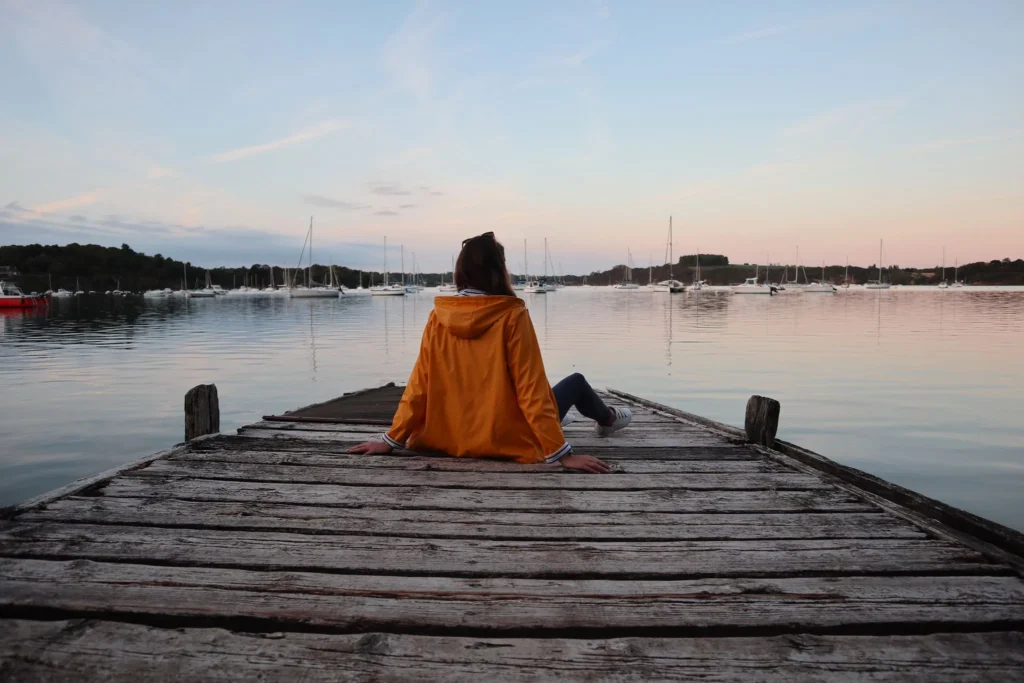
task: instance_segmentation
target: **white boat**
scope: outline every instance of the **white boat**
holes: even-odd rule
[[[825,281],[825,265],[823,261],[821,281],[813,283],[811,283],[801,290],[806,293],[836,293],[838,290],[832,284]]]
[[[699,250],[698,246],[695,260],[696,268],[693,282],[690,286],[690,291],[699,291],[708,285],[700,278]]]
[[[757,276],[752,278],[748,278],[741,284],[732,286],[731,290],[733,294],[754,294],[771,295],[775,287],[758,282]]]
[[[941,280],[937,286],[940,289],[948,289],[950,284],[946,281],[945,274],[945,247],[943,247]]]
[[[454,276],[455,258],[452,254],[452,282],[448,283],[444,283],[444,274],[441,272],[441,282],[438,288],[438,291],[448,293],[457,291],[457,287],[454,283]]]
[[[405,285],[406,293],[413,294],[423,291],[424,287],[420,284],[417,269],[417,265],[415,251],[412,256],[413,261],[412,282]]]
[[[52,292],[51,296],[54,298],[72,298],[76,294],[60,287],[56,292]]]
[[[654,292],[669,293],[677,293],[684,292],[686,287],[684,283],[673,278],[673,229],[672,218],[670,215],[669,231],[667,247],[669,270],[669,279],[650,285],[649,286]]]
[[[624,266],[624,276],[622,281],[613,285],[612,288],[618,290],[638,290],[640,286],[632,281],[632,262],[631,251],[627,249],[627,262]]]
[[[751,278],[746,278],[744,283],[732,286],[731,290],[733,294],[773,295],[778,288],[768,283],[768,274],[766,266],[766,274],[765,283],[759,283],[759,266],[755,265],[755,276]]]
[[[337,299],[341,294],[340,290],[334,285],[333,264],[329,267],[330,279],[330,286],[318,285],[313,281],[311,273],[313,240],[313,217],[311,216],[310,224],[307,234],[307,240],[309,245],[308,256],[308,263],[306,271],[306,286],[289,287],[288,297],[298,299]]]
[[[804,269],[804,282],[800,282],[800,274],[802,267],[799,262],[799,248],[797,245],[794,267],[794,280],[787,280],[788,270],[787,265],[782,278],[779,284],[778,290],[790,293],[798,293],[812,286],[812,284],[806,273],[806,269]]]
[[[143,298],[165,298],[170,294],[170,290],[155,289],[157,290],[149,290],[143,293]]]
[[[548,281],[547,267],[549,262],[551,262],[553,278],[558,278],[554,273],[554,265],[551,261],[547,239],[545,236],[544,241],[545,256],[544,275],[539,284],[543,288],[546,293],[556,292],[558,288],[557,284]]]
[[[884,241],[880,240],[880,252],[878,268],[878,280],[874,281],[870,281],[865,284],[865,289],[891,289],[891,283],[883,281],[882,272],[883,242]]]
[[[963,288],[966,284],[958,280],[958,260],[957,258],[955,268],[954,281],[951,285],[952,288]]]
[[[384,281],[382,285],[375,286],[370,288],[370,292],[372,296],[404,296],[406,293],[405,287],[398,284],[390,284],[389,279],[389,273],[387,267],[387,241],[385,235],[384,242]]]
[[[526,274],[526,281],[523,285],[522,291],[525,293],[538,294],[543,294],[547,293],[547,289],[538,279],[529,277],[527,241],[524,238],[524,257],[525,261],[524,270]]]

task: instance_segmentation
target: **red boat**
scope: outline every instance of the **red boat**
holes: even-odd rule
[[[16,285],[0,281],[0,308],[14,308],[21,309],[46,307],[49,303],[48,299],[43,295],[33,294],[27,295],[22,292]]]

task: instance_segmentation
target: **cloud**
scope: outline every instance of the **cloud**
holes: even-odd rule
[[[398,207],[401,209],[411,209],[416,207],[418,205],[414,204],[409,203],[411,204],[403,204]]]
[[[171,178],[177,176],[177,172],[172,169],[154,165],[148,169],[147,177],[152,180],[164,178]]]
[[[34,208],[34,212],[44,214],[64,211],[75,208],[92,205],[98,201],[100,197],[100,191],[89,191],[66,199],[53,201]]]
[[[431,91],[433,79],[429,56],[435,36],[445,22],[443,15],[429,14],[425,3],[418,3],[413,11],[407,16],[402,25],[385,43],[383,50],[383,61],[392,78],[398,86],[411,92],[421,100],[427,99]]]
[[[445,193],[441,191],[431,191],[430,194],[436,196],[444,196]]]
[[[11,211],[20,212],[25,212],[29,210],[16,201],[12,201],[3,208]]]
[[[314,206],[324,208],[334,208],[346,210],[358,210],[370,208],[369,204],[359,204],[335,199],[319,195],[311,194],[306,194],[302,196],[304,203]]]
[[[328,135],[349,127],[351,122],[343,120],[327,120],[306,128],[286,137],[266,143],[243,147],[209,156],[210,161],[217,163],[230,162],[282,148],[291,146]]]
[[[395,216],[399,215],[399,212],[391,210],[379,210],[375,212],[374,211],[374,215],[383,216]]]
[[[86,216],[79,214],[75,214],[68,217],[68,222],[86,222],[89,220]]]
[[[785,129],[782,133],[783,137],[795,138],[819,136],[838,130],[861,130],[890,117],[907,106],[912,98],[908,96],[869,100],[826,112],[809,118]]]
[[[385,196],[404,196],[411,195],[412,191],[396,183],[371,183],[370,191],[375,194]]]

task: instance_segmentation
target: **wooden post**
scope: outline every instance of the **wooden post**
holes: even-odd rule
[[[781,406],[779,402],[770,398],[754,395],[747,401],[745,417],[745,429],[747,441],[770,448],[773,446],[778,427]]]
[[[185,419],[185,440],[189,441],[200,436],[219,432],[220,424],[219,402],[217,389],[215,384],[208,384],[195,386],[187,392],[184,399]]]

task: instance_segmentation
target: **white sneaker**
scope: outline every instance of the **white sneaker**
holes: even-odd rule
[[[602,437],[607,436],[626,427],[630,424],[632,417],[630,410],[625,407],[613,407],[609,408],[616,417],[611,425],[597,425],[596,430],[597,435]]]
[[[574,422],[575,420],[575,416],[572,412],[568,412],[565,416],[561,421],[561,426],[564,427]]]

